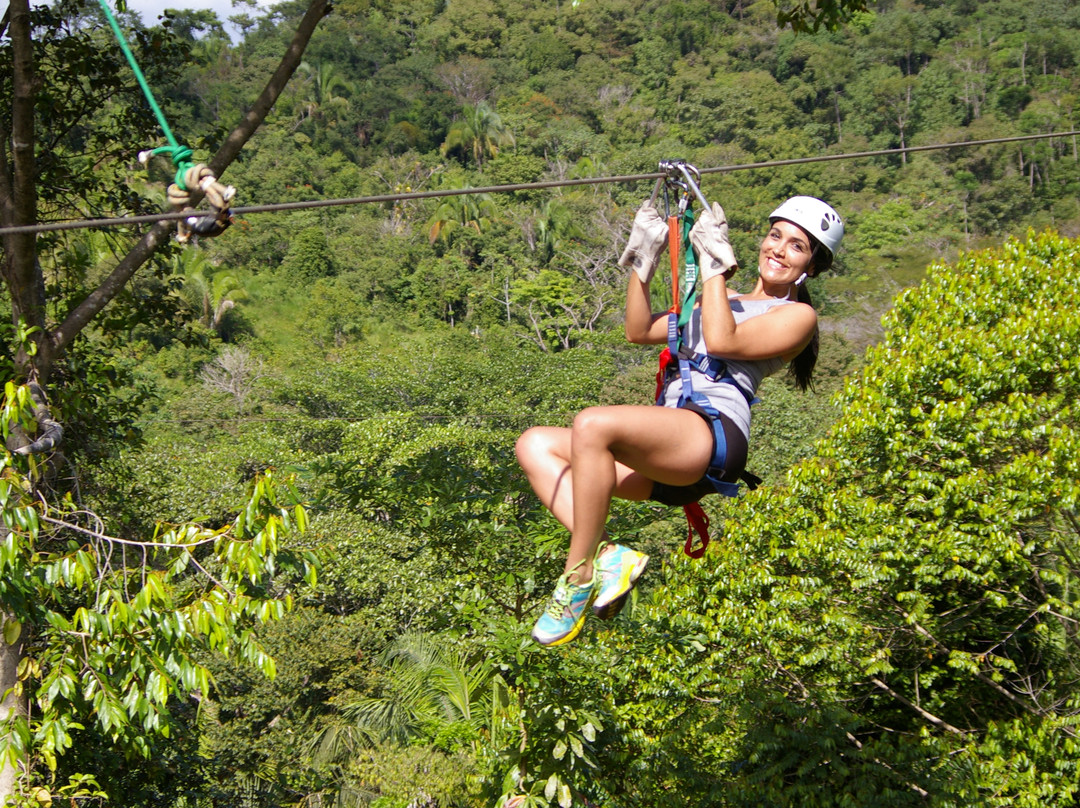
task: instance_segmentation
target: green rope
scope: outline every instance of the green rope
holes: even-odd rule
[[[173,134],[129,46],[119,25],[105,0],[98,1],[137,80],[151,108],[159,123],[169,145],[156,148],[151,151],[151,155],[168,154],[177,168],[175,182],[181,190],[189,190],[183,180],[184,173],[193,166],[191,159],[193,153],[191,149],[180,144]]]

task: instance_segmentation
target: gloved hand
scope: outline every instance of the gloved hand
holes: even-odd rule
[[[737,261],[728,238],[728,227],[725,214],[721,206],[714,201],[711,210],[702,210],[690,231],[690,240],[697,254],[699,269],[699,275],[702,283],[719,274],[729,279],[738,268]]]
[[[620,266],[632,268],[642,282],[648,284],[654,275],[660,255],[668,241],[668,226],[665,220],[647,200],[636,213],[628,243],[619,261]]]

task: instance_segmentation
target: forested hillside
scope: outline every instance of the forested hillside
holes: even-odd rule
[[[162,246],[52,366],[47,390],[64,438],[59,451],[33,459],[7,452],[1,478],[3,641],[28,710],[12,712],[5,741],[21,795],[123,806],[372,806],[376,808],[495,806],[516,793],[527,806],[1069,806],[1078,800],[1076,597],[1078,567],[1077,312],[1080,161],[1076,136],[1007,140],[1074,130],[1080,79],[1080,7],[1071,2],[881,2],[819,31],[792,32],[769,2],[341,0],[318,24],[280,98],[221,179],[237,188],[236,207],[543,183],[545,187],[241,214],[221,236]],[[527,636],[560,566],[568,537],[534,498],[513,457],[514,438],[530,424],[565,424],[584,405],[650,401],[657,352],[625,344],[620,323],[626,275],[615,263],[651,182],[605,182],[652,172],[673,157],[705,169],[703,193],[724,205],[748,290],[767,213],[792,193],[824,197],[844,216],[847,236],[832,272],[811,282],[824,336],[814,392],[800,393],[778,376],[763,387],[748,464],[767,484],[740,501],[705,501],[718,537],[701,561],[679,556],[687,528],[681,512],[643,503],[616,505],[610,531],[653,556],[632,608],[563,649],[539,649]],[[35,10],[37,220],[41,222],[159,212],[175,168],[162,156],[140,165],[138,152],[161,144],[161,132],[97,5],[74,0]],[[248,112],[294,36],[308,3],[284,2],[267,11],[241,6],[230,24],[207,11],[170,12],[154,26],[118,13],[172,130],[207,161]],[[106,282],[146,226],[44,231],[33,249],[50,325]],[[4,328],[5,379],[24,383],[35,330],[20,322]],[[7,178],[20,66],[0,57]],[[27,389],[8,387],[4,429],[33,428]],[[910,151],[937,144],[1001,139],[1002,143]],[[884,149],[889,156],[796,162]]]

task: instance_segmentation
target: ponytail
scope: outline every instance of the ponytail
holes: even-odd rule
[[[816,324],[811,339],[807,346],[790,362],[788,372],[790,377],[801,392],[813,391],[812,377],[819,351],[819,330]],[[813,247],[811,260],[812,276],[816,276],[821,270],[828,269],[831,264],[831,253],[827,250],[822,250],[819,242],[811,236]],[[798,302],[813,306],[813,302],[805,281],[796,284]]]

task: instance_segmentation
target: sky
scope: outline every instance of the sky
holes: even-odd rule
[[[211,10],[215,12],[230,34],[235,34],[228,22],[229,17],[236,14],[246,13],[253,17],[258,15],[258,9],[254,9],[245,4],[241,4],[234,8],[231,0],[127,0],[127,6],[129,10],[139,13],[145,25],[152,26],[156,24],[160,15],[165,8],[182,9]],[[256,0],[259,7],[267,7],[272,4],[272,0]]]
[[[245,9],[241,8],[236,10],[232,8],[231,0],[128,0],[128,9],[139,13],[145,25],[151,26],[155,24],[158,17],[165,8],[186,9],[206,9],[215,11],[220,19],[225,22],[229,16]]]

